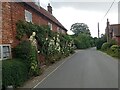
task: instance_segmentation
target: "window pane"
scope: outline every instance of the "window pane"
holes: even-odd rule
[[[3,58],[9,58],[10,56],[10,50],[9,46],[3,46]]]
[[[52,24],[48,22],[48,27],[49,25],[50,30],[52,30]]]
[[[28,12],[30,11],[25,10],[25,20],[28,22],[32,22],[32,13]]]

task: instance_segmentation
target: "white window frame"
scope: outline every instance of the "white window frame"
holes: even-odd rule
[[[49,21],[48,24],[49,28],[50,26],[50,30],[52,30],[52,25]]]
[[[1,45],[0,46],[1,49],[0,53],[1,51],[1,56],[0,60],[10,59],[11,58],[11,45],[9,44],[3,44]],[[3,47],[5,46],[9,47],[9,52],[10,56],[7,58],[3,58]]]
[[[25,21],[30,22],[32,22],[32,13],[27,10],[25,10]],[[28,16],[29,15],[31,16]],[[29,17],[30,17],[30,18],[29,19]]]

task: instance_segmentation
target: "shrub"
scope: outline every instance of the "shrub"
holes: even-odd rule
[[[113,51],[119,50],[120,47],[117,45],[113,45],[109,48]]]
[[[120,46],[116,45],[112,45],[110,48],[105,51],[105,52],[113,57],[120,58]]]
[[[10,86],[11,85],[15,87],[19,86],[23,84],[26,79],[27,81],[27,76],[28,74],[26,65],[24,63],[20,62],[20,60],[15,59],[13,60],[6,60],[2,61],[2,83],[4,87]]]
[[[59,34],[51,31],[49,27],[47,26],[49,25],[45,26],[41,26],[37,25],[27,22],[23,21],[19,21],[18,23],[17,21],[17,32],[16,37],[18,40],[22,40],[23,36],[26,35],[28,37],[30,37],[33,32],[36,32],[36,36],[35,37],[37,41],[38,47],[39,50],[41,54],[45,56],[45,61],[47,65],[50,62],[54,63],[54,61],[58,59],[56,56],[57,55],[56,51],[56,49],[57,51],[56,46],[59,46],[60,48],[60,52],[57,53],[62,53],[62,57],[64,55],[66,56],[70,54],[70,51],[67,51],[71,49],[68,49],[73,47],[69,46],[70,43],[71,45],[71,41],[73,41],[71,37],[69,35]],[[31,52],[29,48],[31,48],[31,46],[28,46],[31,44],[27,43],[26,44],[20,45],[20,46],[16,48],[15,52],[16,52],[18,53],[14,56],[21,58],[23,58],[23,62],[24,61],[28,63],[28,67],[29,66],[31,62],[27,62],[29,61],[29,54],[32,54],[29,52]],[[70,48],[67,48],[68,47]],[[24,51],[25,50],[27,51]]]
[[[115,40],[111,40],[111,41],[103,43],[102,47],[101,48],[102,50],[106,50],[110,48],[112,45],[116,45],[116,41]]]
[[[111,45],[109,44],[111,43],[106,43],[108,42],[104,43],[103,44],[101,48],[101,49],[105,51],[105,50],[109,49]]]
[[[103,43],[107,42],[107,38],[106,35],[102,34],[101,33],[101,38],[96,38],[95,40],[95,44],[97,49],[100,50],[103,44]]]
[[[115,45],[118,43],[114,40],[112,40],[108,43],[110,43],[110,46]]]
[[[111,50],[111,54],[113,57],[117,57],[120,58],[120,46],[116,45],[112,45],[110,49]]]
[[[101,49],[101,48],[104,42],[105,44],[105,41],[100,38],[96,40],[96,46],[98,50]]]
[[[37,56],[37,52],[35,48],[36,47],[33,47],[29,41],[22,41],[17,47],[13,49],[14,57],[16,58],[20,58],[22,62],[26,64],[29,74],[29,76],[36,76],[40,74],[40,69],[39,71]]]
[[[31,43],[28,41],[22,41],[20,44],[13,49],[13,57],[16,58],[20,58],[23,63],[27,64],[28,68],[30,64],[30,63],[29,59],[28,61],[29,58],[31,46]]]

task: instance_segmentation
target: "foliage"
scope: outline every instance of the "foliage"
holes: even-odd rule
[[[111,41],[103,43],[103,44],[101,48],[102,50],[106,50],[110,48],[111,46],[116,44],[115,40],[111,40]]]
[[[105,42],[105,44],[104,42],[101,48],[101,49],[105,51],[106,50],[110,48],[111,46],[111,44],[107,42]]]
[[[72,36],[74,39],[74,43],[77,49],[84,49],[95,46],[94,43],[94,41],[92,37],[91,36],[89,28],[86,24],[82,23],[76,23],[71,26],[71,31],[75,34]]]
[[[119,58],[120,58],[120,46],[116,45],[116,41],[114,40],[112,40],[108,42],[105,42],[102,46],[101,50],[114,57]]]
[[[28,57],[30,53],[31,43],[28,41],[22,41],[20,44],[13,49],[13,57],[16,58],[21,58],[22,62],[25,63],[29,68],[30,61],[28,59],[30,58]]]
[[[74,40],[75,45],[77,48],[78,49],[85,49],[93,46],[93,41],[91,36],[84,34],[79,34]]]
[[[105,52],[113,57],[119,58],[120,60],[120,46],[116,45],[111,46],[108,50],[105,51]]]
[[[83,23],[76,23],[72,25],[70,30],[76,35],[83,34],[85,34],[90,35],[90,31],[87,25]]]
[[[96,46],[96,43],[98,38],[96,37],[95,37],[91,40],[93,40],[93,46]]]
[[[35,48],[36,47],[33,47],[29,41],[23,41],[15,48],[14,49],[13,51],[14,55],[15,58],[20,58],[22,62],[26,64],[28,70],[27,71],[29,72],[29,76],[34,76],[39,75],[40,71],[39,70],[37,56],[37,52]]]
[[[110,48],[112,51],[119,50],[120,46],[116,45],[112,45]]]
[[[11,86],[11,85],[15,87],[22,85],[27,78],[27,76],[28,74],[26,65],[23,63],[19,61],[21,60],[15,59],[13,60],[6,60],[2,61],[2,83],[4,87]]]
[[[97,39],[96,42],[96,46],[98,50],[100,50],[103,44],[103,43],[107,42],[107,40],[106,35],[102,35],[102,37]]]
[[[109,40],[110,46],[115,45],[118,43],[114,40],[110,40],[110,42]]]
[[[46,64],[53,63],[62,56],[64,57],[65,56],[69,55],[70,53],[70,51],[71,53],[73,49],[72,45],[73,47],[73,42],[72,38],[68,35],[59,34],[51,31],[49,27],[47,26],[41,26],[30,23],[29,22],[19,21],[17,24],[17,36],[16,36],[19,40],[23,40],[22,39],[25,35],[29,38],[32,34],[32,32],[36,32],[36,36],[35,37],[37,41],[38,45],[38,49],[40,52],[40,54],[44,55],[46,60]],[[56,55],[58,55],[58,57],[57,59]],[[59,56],[60,54],[61,56]]]

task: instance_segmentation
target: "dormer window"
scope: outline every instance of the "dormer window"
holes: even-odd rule
[[[27,10],[25,10],[25,20],[28,22],[32,22],[32,13]]]

